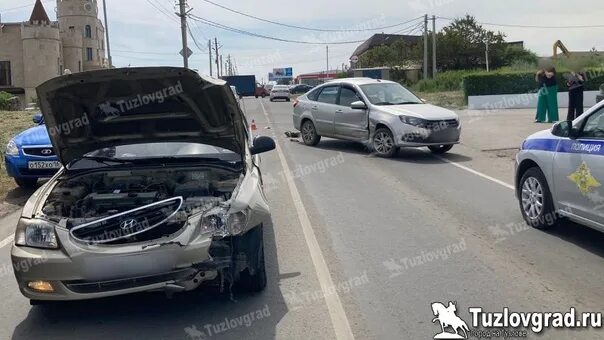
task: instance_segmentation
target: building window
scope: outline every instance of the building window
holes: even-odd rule
[[[92,38],[92,32],[91,27],[90,25],[86,25],[85,28],[85,37],[88,38]]]
[[[10,61],[0,61],[0,86],[12,86],[11,76],[11,72]]]
[[[87,48],[86,51],[87,57],[87,61],[92,61],[94,59],[93,56],[93,49],[91,48]]]
[[[82,72],[82,62],[80,61],[78,61],[78,72]]]

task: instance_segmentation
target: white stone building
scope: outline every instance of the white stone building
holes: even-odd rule
[[[58,0],[56,5],[57,21],[51,21],[41,1],[37,0],[29,20],[22,22],[4,23],[0,22],[0,90],[19,96],[23,105],[36,99],[35,88],[45,81],[62,74],[68,69],[73,73],[108,67],[108,62],[105,56],[105,32],[104,27],[98,16],[98,9],[97,0]]]

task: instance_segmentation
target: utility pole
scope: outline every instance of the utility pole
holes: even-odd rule
[[[215,60],[217,77],[219,78],[221,75],[221,71],[220,73],[221,68],[220,61],[220,56],[219,51],[220,47],[218,46],[218,42],[216,37],[215,40]]]
[[[212,57],[212,44],[211,40],[208,40],[208,44],[209,58],[209,70],[210,76],[213,76],[212,67],[213,62]]]
[[[220,55],[220,62],[219,60],[220,66],[220,75],[223,76],[224,76],[223,67],[223,57],[224,56]]]
[[[182,42],[183,48],[182,50],[184,67],[188,69],[188,54],[189,48],[188,50],[187,36],[186,5],[186,0],[179,0],[180,15],[181,21],[181,26]]]
[[[423,79],[428,79],[428,15],[426,14],[424,18],[424,66]]]
[[[432,36],[433,44],[433,70],[432,77],[435,78],[437,74],[437,62],[436,53],[437,43],[436,38],[437,40],[436,25],[436,17],[434,14],[432,18],[433,22],[433,32]]]
[[[106,42],[108,59],[109,64],[109,68],[113,68],[112,59],[110,45],[109,30],[108,26],[107,11],[106,4],[106,0],[103,0],[104,24],[105,23]]]
[[[485,51],[486,69],[487,72],[490,72],[489,57],[489,44],[488,37],[485,43],[486,47]]]
[[[326,78],[328,77],[329,73],[329,47],[327,44],[326,49]]]

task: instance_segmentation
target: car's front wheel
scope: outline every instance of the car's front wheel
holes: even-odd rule
[[[38,179],[36,178],[15,178],[15,181],[18,186],[22,188],[29,189],[37,188],[36,187]]]
[[[398,150],[395,144],[393,134],[389,129],[385,128],[379,128],[375,133],[373,139],[373,149],[379,157],[390,158],[394,156]]]
[[[446,145],[430,146],[428,147],[432,153],[437,154],[443,154],[449,151],[453,148],[453,147],[452,143],[451,145]]]
[[[315,146],[320,142],[321,136],[317,135],[316,129],[314,125],[311,120],[307,120],[302,124],[301,131],[303,142],[307,145],[311,146]]]
[[[237,281],[235,282],[234,287],[237,292],[248,293],[260,292],[265,289],[267,282],[264,253],[263,229],[261,226],[252,230],[246,235],[244,236],[246,245],[241,247],[246,249],[241,251],[248,263],[248,268],[241,272]]]
[[[527,170],[523,175],[519,184],[520,191],[519,196],[520,207],[523,217],[527,224],[538,229],[547,229],[556,225],[558,220],[558,216],[555,210],[551,193],[544,174],[539,168],[534,167]]]

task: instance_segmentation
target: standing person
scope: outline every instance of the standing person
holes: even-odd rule
[[[567,81],[567,85],[569,89],[569,103],[567,119],[568,121],[572,121],[582,114],[584,109],[584,84],[586,80],[586,75],[581,72],[576,72],[572,71],[568,77]]]
[[[557,94],[558,90],[556,72],[554,66],[547,69],[538,71],[536,75],[536,80],[539,84],[539,93],[537,111],[535,122],[545,122],[552,123],[559,120],[558,103]]]

